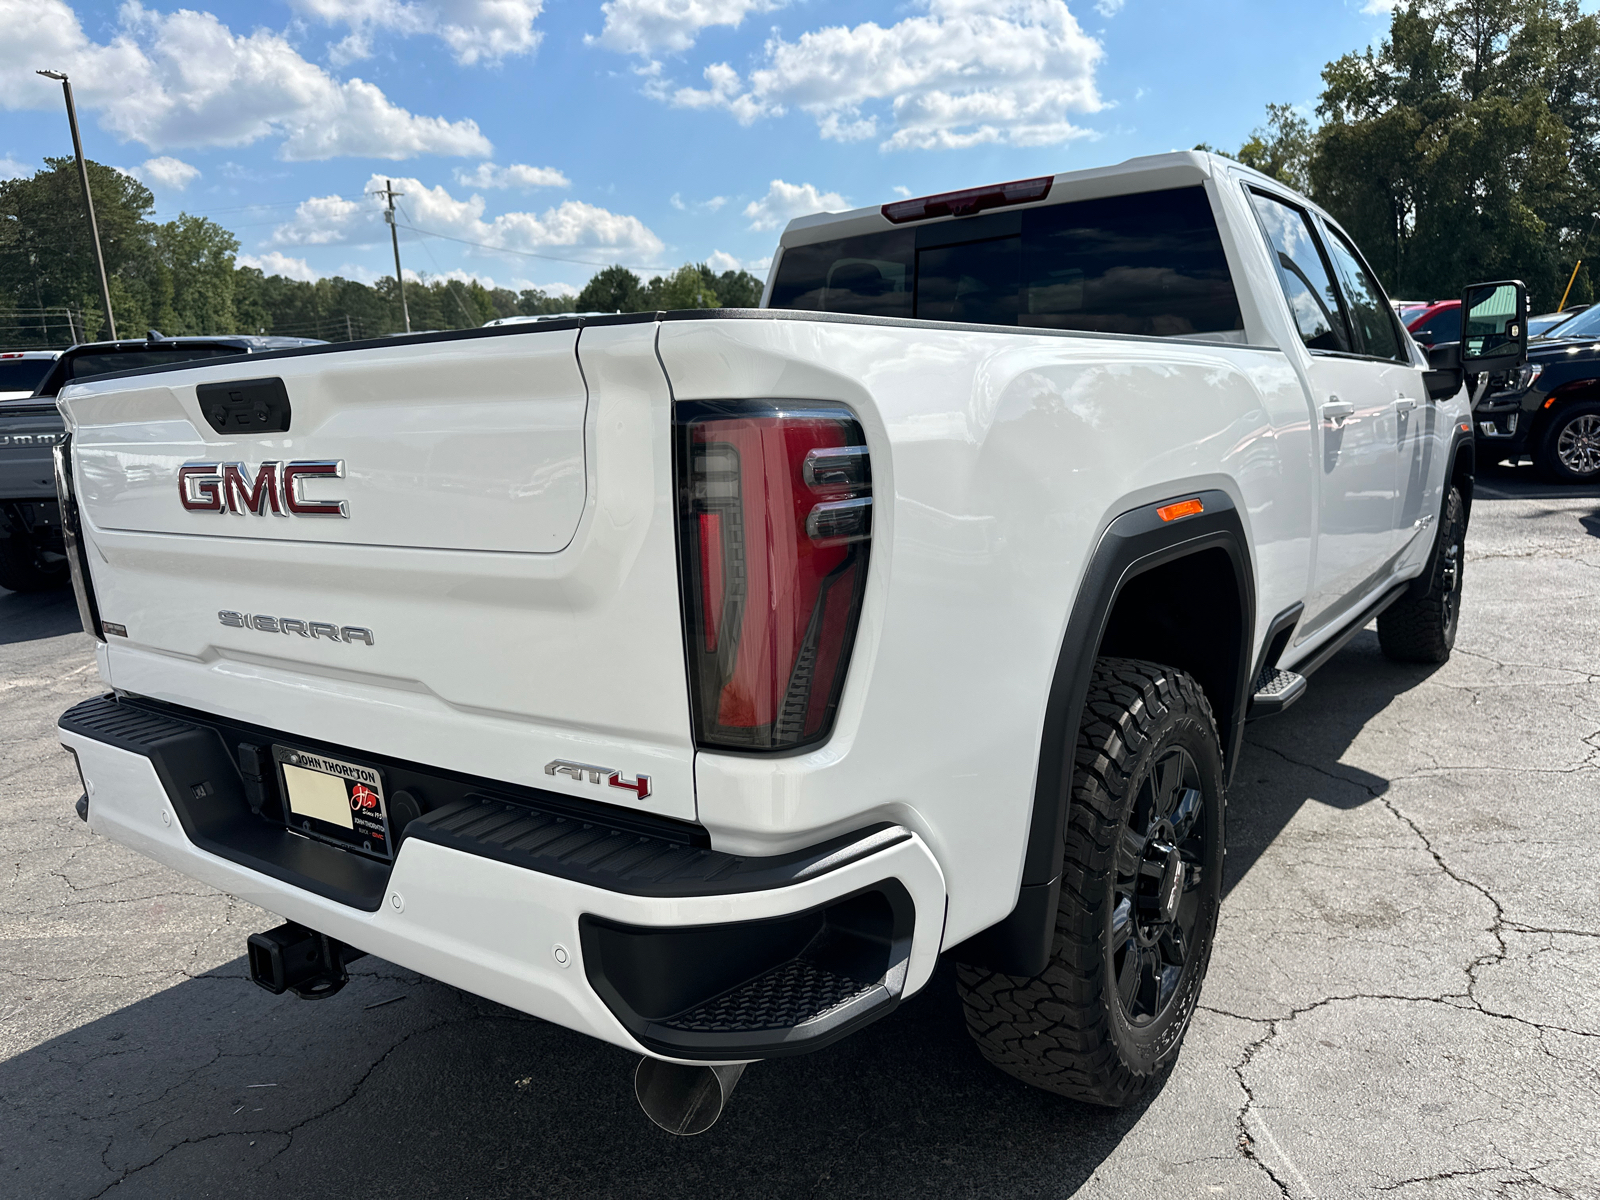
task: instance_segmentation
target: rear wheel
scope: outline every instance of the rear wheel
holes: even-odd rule
[[[1541,473],[1553,481],[1567,483],[1590,483],[1600,479],[1600,401],[1585,401],[1563,406],[1548,424],[1535,455],[1535,461]]]
[[[37,547],[30,537],[15,534],[0,539],[0,587],[16,592],[39,592],[62,586],[69,582],[69,574],[65,558],[56,563],[43,562]]]
[[[1419,595],[1409,594],[1385,610],[1378,618],[1378,635],[1382,652],[1392,660],[1407,662],[1442,663],[1449,659],[1457,633],[1463,582],[1464,542],[1467,522],[1465,502],[1459,490],[1451,486],[1445,498],[1436,548],[1426,576],[1426,590]]]
[[[1223,835],[1222,753],[1211,712],[1199,684],[1181,671],[1134,659],[1098,660],[1077,740],[1060,901],[1050,962],[1040,976],[1028,979],[961,965],[958,980],[969,1031],[990,1063],[1027,1083],[1082,1101],[1119,1107],[1163,1080],[1176,1061],[1208,965],[1220,906]]]

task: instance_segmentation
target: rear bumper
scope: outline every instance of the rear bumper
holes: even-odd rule
[[[854,842],[839,838],[817,854],[741,860],[709,850],[687,852],[699,866],[638,871],[639,857],[663,863],[644,836],[604,860],[634,859],[612,887],[593,852],[574,869],[554,857],[519,856],[493,835],[539,816],[511,803],[480,815],[451,804],[440,810],[454,828],[435,835],[419,828],[403,841],[371,910],[296,883],[292,872],[230,849],[184,805],[180,781],[160,752],[84,719],[62,718],[61,742],[78,757],[92,830],[263,909],[429,977],[636,1052],[681,1061],[740,1061],[819,1048],[882,1015],[926,982],[936,962],[945,910],[944,877],[924,842],[909,830],[879,826]],[[599,843],[578,834],[578,859]]]

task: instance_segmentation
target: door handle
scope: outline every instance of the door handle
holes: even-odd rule
[[[1418,403],[1415,399],[1399,393],[1396,400],[1396,410],[1400,413],[1406,413],[1412,411],[1417,407]]]
[[[1323,405],[1321,411],[1324,419],[1338,424],[1354,416],[1356,410],[1353,403],[1340,400],[1336,395],[1331,397]]]

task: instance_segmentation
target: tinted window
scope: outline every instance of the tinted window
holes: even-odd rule
[[[1336,289],[1306,215],[1299,210],[1262,193],[1252,191],[1250,195],[1273,254],[1280,281],[1301,338],[1312,349],[1348,351],[1350,344]]]
[[[1343,284],[1350,317],[1355,326],[1365,353],[1373,356],[1392,359],[1404,359],[1392,310],[1377,282],[1364,266],[1347,240],[1336,230],[1330,229],[1329,249]]]
[[[1204,188],[1194,187],[1064,204],[1024,212],[1023,235],[1026,278],[1019,322],[1024,326],[1163,336],[1242,330],[1241,315],[1221,242]]]
[[[0,392],[33,392],[53,364],[53,360],[47,358],[0,360]]]
[[[1456,308],[1439,313],[1413,332],[1413,336],[1419,343],[1430,345],[1459,341],[1461,332],[1460,308]]]
[[[67,366],[65,379],[86,379],[113,372],[173,364],[203,359],[234,356],[245,352],[241,349],[230,347],[197,347],[154,351],[123,351],[84,355],[71,360]]]
[[[898,317],[912,317],[914,232],[907,230],[794,247],[784,251],[770,302],[771,307]]]
[[[1162,336],[1242,330],[1241,313],[1205,189],[1196,187],[1047,206],[1008,216],[977,217],[785,250],[773,288],[771,307]],[[961,228],[992,235],[950,244]]]
[[[922,319],[1017,325],[1021,237],[1010,237],[918,250],[916,262],[915,315]]]

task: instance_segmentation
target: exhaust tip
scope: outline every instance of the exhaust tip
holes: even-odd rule
[[[722,1113],[746,1065],[689,1066],[642,1057],[635,1071],[635,1090],[640,1106],[654,1124],[677,1136],[693,1136],[704,1132],[714,1125]]]

